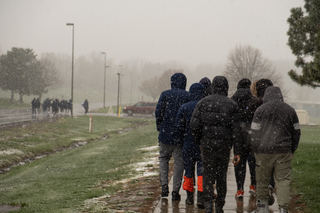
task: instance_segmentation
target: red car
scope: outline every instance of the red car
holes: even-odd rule
[[[136,114],[153,114],[151,115],[155,116],[155,113],[157,102],[139,102],[131,106],[127,106],[123,108],[123,112],[129,114],[127,115],[131,116],[135,113]]]

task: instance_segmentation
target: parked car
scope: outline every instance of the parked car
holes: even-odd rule
[[[145,102],[141,101],[131,106],[127,106],[123,108],[123,112],[129,114],[127,115],[132,116],[134,114],[153,114],[151,115],[155,116],[155,113],[157,102]]]

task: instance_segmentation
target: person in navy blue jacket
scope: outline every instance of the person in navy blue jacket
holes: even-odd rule
[[[195,166],[197,163],[197,177],[198,195],[197,206],[200,208],[205,208],[202,200],[203,186],[203,176],[201,154],[200,147],[195,142],[191,133],[190,126],[190,122],[192,115],[193,111],[200,99],[204,97],[206,89],[204,85],[200,83],[195,83],[191,85],[189,90],[191,97],[191,101],[182,105],[179,110],[176,119],[176,124],[179,131],[180,136],[184,142],[183,147],[183,157],[185,174],[184,175],[183,189],[186,190],[187,194],[186,205],[193,205],[194,201],[194,197],[193,195],[194,191],[195,171]]]
[[[185,90],[186,86],[187,80],[186,76],[182,73],[175,73],[171,78],[171,89],[162,92],[156,107],[155,115],[156,117],[156,126],[159,133],[158,139],[159,141],[159,157],[160,181],[162,188],[161,197],[167,197],[169,193],[168,182],[169,161],[173,155],[174,161],[173,187],[172,196],[172,200],[180,200],[181,198],[179,192],[181,185],[183,173],[183,153],[182,155],[183,141],[179,136],[176,126],[176,117],[179,109],[181,105],[190,101],[190,93]]]

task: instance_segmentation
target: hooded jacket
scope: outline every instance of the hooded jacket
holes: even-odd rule
[[[179,109],[182,104],[189,102],[191,99],[189,91],[185,91],[187,81],[186,76],[182,73],[175,73],[171,78],[171,89],[162,92],[159,99],[157,104],[155,113],[156,119],[156,126],[159,133],[158,139],[162,143],[169,145],[173,145],[182,146],[183,142],[179,137],[177,131],[176,124],[175,126],[176,121],[176,117]]]
[[[251,125],[252,135],[252,147],[254,152],[257,153],[276,154],[279,153],[294,153],[298,146],[301,134],[300,129],[298,117],[294,109],[288,104],[284,103],[282,94],[280,88],[275,86],[271,86],[266,89],[263,99],[263,104],[255,111],[253,120]]]
[[[190,128],[190,122],[192,115],[193,112],[198,102],[204,97],[205,93],[205,87],[203,84],[199,83],[195,83],[193,84],[192,84],[189,90],[191,97],[191,101],[182,105],[179,109],[176,119],[176,125],[178,129],[178,132],[179,136],[184,143],[184,149],[186,149],[190,152],[191,152],[195,151],[196,147],[198,149],[198,153],[200,153],[200,149],[196,144],[192,136]]]
[[[207,96],[211,94],[211,82],[209,78],[205,77],[203,78],[198,82],[204,85],[205,87],[205,96]]]
[[[246,127],[250,128],[251,122],[252,121],[248,122],[247,116],[245,112],[248,108],[249,103],[252,101],[253,97],[253,96],[250,89],[251,82],[250,80],[245,78],[245,79],[240,80],[237,86],[237,90],[233,96],[230,98],[233,100],[238,104],[239,108],[239,116],[240,122],[243,122]]]
[[[249,79],[245,78],[245,79],[240,80],[237,87],[237,91],[235,93],[231,98],[233,100],[238,104],[239,109],[238,116],[240,123],[242,137],[243,141],[241,141],[241,146],[243,152],[247,149],[247,145],[248,131],[250,130],[251,120],[249,122],[248,118],[248,114],[247,116],[246,111],[248,108],[248,106],[252,99],[254,98],[250,90],[251,82]]]
[[[267,79],[260,79],[254,83],[250,89],[251,89],[252,94],[256,94],[256,97],[252,98],[248,105],[248,106],[244,112],[245,116],[244,119],[246,119],[245,123],[249,123],[251,124],[254,114],[257,108],[263,104],[263,98],[265,91],[269,86],[273,86],[273,84],[271,80]]]
[[[193,113],[190,124],[191,132],[196,143],[200,145],[203,148],[209,148],[214,150],[218,155],[228,153],[234,144],[236,156],[240,153],[239,147],[240,131],[240,127],[239,120],[237,116],[239,109],[237,103],[227,97],[229,88],[227,79],[223,76],[216,76],[213,80],[211,86],[212,95],[206,97],[199,101]]]

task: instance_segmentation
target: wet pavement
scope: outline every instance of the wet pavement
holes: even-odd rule
[[[232,162],[233,155],[231,155],[230,158],[228,170],[227,175],[227,190],[226,201],[225,205],[223,209],[225,213],[242,213],[253,212],[256,208],[256,197],[249,194],[250,176],[248,167],[247,165],[247,170],[245,183],[244,188],[244,198],[242,199],[235,198],[235,194],[237,190],[236,182],[235,178],[234,169]],[[186,191],[184,191],[181,186],[180,193],[181,197],[181,201],[172,201],[171,190],[167,198],[161,198],[155,209],[153,213],[204,213],[204,209],[199,209],[196,204],[197,197],[195,192],[194,205],[186,205],[185,201],[187,197]],[[269,206],[270,213],[278,213],[278,206],[277,199],[275,199],[275,203],[271,206]],[[172,177],[169,183],[169,190],[172,189]],[[197,188],[195,185],[195,189]]]

